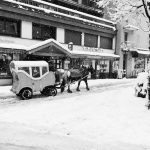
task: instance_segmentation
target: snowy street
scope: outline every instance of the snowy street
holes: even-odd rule
[[[138,98],[134,96],[133,82],[130,83],[99,88],[93,88],[88,92],[83,88],[80,93],[74,90],[72,94],[67,94],[66,91],[63,95],[59,93],[56,97],[41,97],[39,98],[35,96],[32,100],[20,101],[15,98],[11,98],[7,100],[0,100],[0,150],[146,150],[150,149],[150,112],[145,105],[147,102],[147,98]]]

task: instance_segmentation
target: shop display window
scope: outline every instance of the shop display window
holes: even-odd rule
[[[100,72],[109,72],[109,61],[107,60],[102,60],[100,61],[99,62],[99,68]]]
[[[0,54],[0,78],[6,78],[11,77],[11,74],[9,65],[12,59],[13,55],[11,54]]]
[[[136,58],[134,59],[135,61],[134,60],[135,64],[134,68],[137,72],[141,72],[144,68],[145,62],[144,58]]]

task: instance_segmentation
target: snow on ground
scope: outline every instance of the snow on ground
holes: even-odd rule
[[[52,140],[55,143],[53,140],[58,139],[57,143],[60,144],[59,137],[62,137],[70,139],[70,141],[74,138],[80,147],[83,140],[84,141],[95,143],[96,149],[94,150],[103,150],[104,147],[108,147],[109,150],[119,145],[122,147],[118,150],[125,150],[125,148],[129,150],[129,145],[131,150],[134,149],[138,150],[140,146],[142,150],[150,148],[150,112],[145,106],[147,99],[140,98],[134,97],[134,90],[133,85],[128,85],[124,86],[120,85],[117,85],[112,87],[104,87],[104,90],[94,90],[87,93],[85,89],[78,93],[73,93],[69,95],[65,92],[64,96],[59,95],[55,97],[36,98],[28,101],[22,101],[9,105],[0,105],[0,120],[1,124],[0,127],[2,132],[3,130],[7,132],[8,128],[15,128],[16,132],[11,130],[10,133],[5,134],[0,134],[0,143],[26,144],[30,146],[41,146],[45,144],[47,147],[51,146],[49,139],[45,137],[49,135],[53,135],[57,136]],[[41,142],[37,137],[46,138]],[[29,135],[28,140],[32,140],[29,143],[25,137]],[[31,132],[33,132],[36,137],[32,138]],[[23,136],[18,133],[22,131],[24,134]],[[91,147],[87,150],[93,150]],[[23,131],[28,129],[28,132]]]
[[[92,80],[88,80],[88,83],[90,88],[101,87],[113,85],[118,84],[123,84],[128,83],[135,82],[135,79],[128,79],[125,78],[121,79],[100,79]],[[6,99],[11,97],[15,97],[15,94],[10,91],[11,87],[12,86],[0,86],[0,99],[4,99],[2,98]],[[71,89],[75,90],[74,89],[77,87],[77,81],[76,83],[71,85]],[[85,87],[85,83],[83,82],[81,82],[80,89],[84,89]]]

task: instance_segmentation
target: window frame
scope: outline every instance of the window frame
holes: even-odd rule
[[[104,36],[100,36],[100,48],[107,49],[112,49],[113,47],[113,38]],[[102,40],[103,38],[103,42]],[[107,40],[107,41],[106,42],[106,40]],[[104,41],[105,41],[105,42],[104,43]]]
[[[17,20],[8,18],[0,17],[0,21],[3,23],[3,27],[0,31],[0,35],[5,35],[15,37],[21,37],[21,20]],[[14,28],[14,33],[9,31],[11,30],[9,29],[13,28],[9,26],[11,25],[12,26],[13,24]],[[8,24],[8,28],[7,26]]]
[[[42,24],[32,23],[32,39],[39,40],[46,40],[51,38],[56,39],[56,27],[52,26],[44,25]],[[37,34],[36,31],[37,33],[39,29],[39,37],[38,35],[37,37],[38,32]],[[49,36],[45,36],[45,34],[47,34],[48,33],[48,35]],[[37,28],[38,29],[37,32],[35,29]],[[49,33],[47,31],[49,30],[50,32]]]

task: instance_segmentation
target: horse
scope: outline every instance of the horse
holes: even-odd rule
[[[58,69],[55,73],[56,81],[57,83],[59,77],[60,85],[61,93],[64,92],[66,86],[68,86],[67,92],[69,93],[73,93],[72,92],[70,88],[70,85],[75,82],[78,81],[78,86],[76,90],[79,91],[81,90],[79,90],[80,82],[83,81],[84,81],[86,85],[86,89],[89,90],[87,79],[88,77],[89,71],[86,67],[82,66],[82,67],[78,69],[74,69],[74,68],[68,70],[60,69]]]

